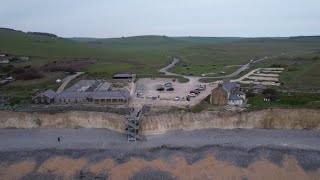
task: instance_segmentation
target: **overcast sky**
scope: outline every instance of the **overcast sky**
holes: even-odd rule
[[[188,36],[212,36],[217,37],[226,36],[251,37],[313,35],[320,35],[320,0],[156,0],[41,0],[0,0],[0,27],[6,27],[26,31],[50,32],[63,37],[119,37],[124,36],[147,35]]]

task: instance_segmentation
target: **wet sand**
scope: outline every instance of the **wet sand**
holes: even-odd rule
[[[320,175],[320,152],[314,151],[289,150],[279,149],[260,148],[248,151],[232,147],[207,147],[187,149],[176,149],[163,147],[156,149],[148,149],[136,152],[99,150],[54,150],[52,149],[37,151],[0,152],[0,179],[112,179],[116,180],[121,179],[226,179],[244,180],[245,179],[268,179],[313,180],[319,179]]]

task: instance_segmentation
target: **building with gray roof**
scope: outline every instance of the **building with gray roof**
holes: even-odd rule
[[[240,85],[236,83],[228,81],[226,81],[218,85],[218,88],[217,88],[212,91],[210,100],[211,104],[216,105],[230,105],[243,106],[245,102],[246,96],[246,94],[241,91],[240,90]]]
[[[39,94],[32,99],[32,102],[38,104],[50,104],[54,102],[54,99],[57,95],[58,94],[54,91],[50,89],[48,90],[47,90]]]
[[[55,103],[64,104],[125,104],[129,102],[129,97],[130,95],[128,91],[120,90],[116,90],[114,91],[110,89],[112,89],[112,85],[111,83],[100,80],[80,80],[75,84],[71,87],[57,95],[55,98]]]

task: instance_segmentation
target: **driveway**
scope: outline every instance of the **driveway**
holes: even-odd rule
[[[69,76],[63,79],[62,82],[63,82],[59,88],[58,87],[57,93],[61,93],[65,88],[69,82],[78,76],[82,74],[84,74],[84,72],[77,72],[76,74],[72,75]]]

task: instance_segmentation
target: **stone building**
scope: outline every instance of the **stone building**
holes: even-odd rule
[[[229,105],[242,106],[245,104],[246,94],[240,91],[240,86],[239,84],[228,81],[226,81],[218,85],[218,88],[214,89],[211,94],[210,101],[211,104],[214,105]]]
[[[60,104],[94,104],[105,105],[110,104],[115,105],[128,104],[130,95],[128,91],[120,90],[112,90],[112,85],[111,83],[99,80],[80,80],[75,84],[71,87],[62,92],[55,97],[55,103]]]
[[[46,90],[46,91],[39,94],[32,99],[32,102],[36,104],[50,104],[54,102],[54,98],[56,97],[57,93],[54,91],[50,89],[48,90]]]
[[[124,105],[129,103],[129,99],[130,93],[124,90],[112,90],[112,85],[111,83],[99,80],[80,80],[74,85],[58,94],[51,90],[46,91],[33,98],[33,103],[51,103],[53,102],[57,104],[90,104],[109,105],[107,104],[114,105]]]

